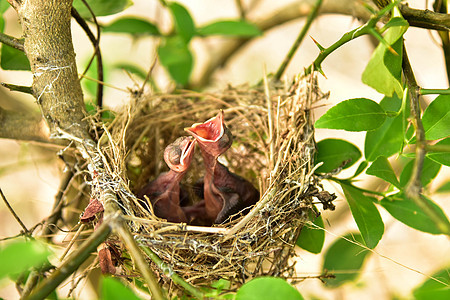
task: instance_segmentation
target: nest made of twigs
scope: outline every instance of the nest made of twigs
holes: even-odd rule
[[[295,241],[312,207],[312,199],[317,191],[313,170],[313,159],[315,148],[313,123],[310,111],[311,104],[327,96],[320,92],[315,76],[298,77],[289,85],[266,83],[256,87],[229,87],[220,93],[202,93],[187,91],[171,94],[145,96],[133,99],[129,107],[117,116],[100,141],[112,186],[119,196],[119,205],[126,215],[135,238],[141,245],[147,246],[163,260],[171,269],[191,284],[203,285],[223,277],[239,284],[252,277],[263,275],[287,277],[293,275],[293,264],[289,260],[294,254]],[[134,195],[143,186],[167,169],[162,158],[163,149],[178,137],[186,134],[183,129],[197,122],[202,122],[216,115],[220,109],[224,111],[225,121],[234,138],[234,144],[221,159],[230,170],[252,182],[261,191],[261,198],[248,214],[239,216],[228,222],[210,227],[169,223],[153,215]],[[196,155],[189,172],[184,179],[185,185],[190,186],[203,175],[203,165],[200,155]],[[154,266],[155,271],[161,274],[161,280],[168,282],[168,278]]]

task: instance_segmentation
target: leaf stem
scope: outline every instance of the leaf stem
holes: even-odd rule
[[[385,197],[386,195],[386,193],[380,192],[375,191],[366,189],[353,185],[353,180],[347,179],[340,179],[333,177],[331,177],[326,179],[331,180],[341,185],[341,184],[345,184],[349,185],[354,188],[364,193]]]
[[[306,34],[311,26],[312,22],[317,16],[320,8],[322,4],[323,0],[317,0],[315,5],[308,16],[306,22],[303,27],[294,43],[275,74],[274,79],[278,81],[282,76],[291,60],[298,49]]]
[[[440,94],[441,95],[450,95],[450,89],[430,89],[420,88],[419,90],[419,94],[422,95]]]
[[[427,152],[450,152],[450,145],[426,145],[426,148]]]
[[[23,222],[21,220],[9,203],[4,194],[1,188],[0,189],[0,193],[1,197],[5,203],[5,204],[18,223],[19,223],[23,230],[25,235],[29,236],[30,234],[29,230],[27,228]]]

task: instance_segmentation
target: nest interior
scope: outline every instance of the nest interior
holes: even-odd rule
[[[289,84],[264,84],[254,87],[230,87],[219,93],[202,93],[187,91],[171,94],[145,96],[133,99],[129,107],[117,116],[110,127],[106,129],[107,137],[100,139],[111,183],[115,184],[118,196],[118,203],[126,215],[132,233],[141,246],[148,247],[174,271],[192,285],[205,285],[222,278],[228,279],[237,286],[254,277],[264,275],[291,277],[294,271],[292,258],[295,254],[294,247],[299,233],[313,208],[312,201],[318,191],[316,179],[313,174],[315,145],[313,123],[310,111],[312,104],[327,96],[318,89],[316,77],[312,75],[305,77],[297,77]],[[231,221],[209,227],[169,223],[157,217],[134,196],[144,185],[167,169],[162,156],[165,147],[179,136],[187,135],[184,128],[215,116],[220,109],[224,111],[226,125],[230,129],[234,139],[232,147],[221,157],[221,161],[232,171],[250,181],[260,190],[261,198],[248,214],[238,216]],[[192,165],[183,182],[187,186],[192,186],[203,174],[201,156],[196,154]],[[162,283],[170,283],[169,277],[149,260]]]

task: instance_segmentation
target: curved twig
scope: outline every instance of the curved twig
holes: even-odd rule
[[[96,96],[98,108],[101,110],[103,106],[103,85],[104,77],[103,68],[103,64],[101,52],[99,45],[100,39],[100,28],[97,22],[95,15],[92,11],[89,6],[87,6],[91,13],[93,17],[95,23],[97,27],[97,39],[94,35],[85,21],[79,14],[76,9],[72,7],[71,14],[80,26],[85,32],[92,44],[94,48],[94,53],[81,77],[83,77],[89,68],[95,56],[97,57],[97,94]]]
[[[308,16],[314,7],[315,1],[306,1],[302,1],[293,3],[261,19],[254,22],[261,31],[265,32],[294,20]],[[209,84],[212,78],[212,74],[227,63],[235,54],[252,40],[251,38],[229,40],[226,44],[221,46],[220,51],[212,56],[208,66],[199,79],[190,86],[196,88],[205,86]],[[370,12],[361,5],[360,1],[354,0],[329,0],[324,3],[319,11],[319,15],[328,14],[340,14],[352,16],[362,20],[368,20],[370,17]]]

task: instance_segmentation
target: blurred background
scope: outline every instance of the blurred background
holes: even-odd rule
[[[379,208],[386,227],[384,235],[375,251],[366,262],[356,283],[349,283],[337,289],[327,289],[318,279],[306,279],[296,286],[306,299],[411,299],[411,290],[440,268],[450,265],[450,244],[448,238],[419,232],[393,219],[386,211]],[[0,186],[9,202],[27,227],[31,227],[40,222],[50,213],[65,165],[57,158],[55,149],[35,143],[27,143],[1,139],[0,144]],[[264,72],[275,73],[305,22],[304,17],[274,27],[241,48],[218,70],[210,78],[209,90],[219,90],[227,85],[256,84],[263,76]],[[106,65],[104,106],[116,112],[129,102],[129,89],[139,88],[143,80],[118,68],[107,67],[124,63],[135,65],[147,70],[154,63],[157,39],[150,37],[134,39],[124,34],[102,34],[101,47],[105,67]],[[320,88],[325,92],[330,91],[330,98],[314,111],[316,119],[334,104],[346,99],[365,97],[379,102],[383,96],[361,82],[361,75],[369,60],[375,45],[369,37],[362,37],[350,42],[333,53],[325,60],[323,67],[326,77],[319,76]],[[410,28],[404,36],[411,63],[420,86],[427,88],[448,88],[443,54],[436,35],[423,29]],[[318,16],[308,34],[325,47],[337,41],[344,33],[362,24],[354,16],[329,13]],[[179,0],[191,13],[198,26],[219,19],[238,19],[239,13],[235,0]],[[336,211],[323,213],[327,232],[324,249],[340,236],[357,229],[341,190],[336,186],[325,183],[326,189],[337,194]],[[140,16],[162,25],[163,30],[171,29],[171,18],[156,0],[136,0],[126,10],[113,16],[99,18],[100,24],[107,24],[122,16]],[[203,39],[195,38],[192,45],[195,62],[193,80],[199,80],[209,63],[228,42],[226,38],[211,37]],[[282,12],[285,7],[295,3],[298,10],[307,12],[312,1],[242,1],[244,7],[251,7],[247,16],[250,21],[257,21]],[[310,65],[320,51],[311,38],[306,37],[287,69],[286,77],[291,78]],[[0,106],[5,109],[38,111],[33,97],[0,88]],[[73,21],[72,29],[79,74],[83,71],[92,54],[92,46],[79,26]],[[299,249],[296,266],[298,276],[315,276],[320,274],[323,257],[319,254],[315,255]],[[0,239],[17,235],[21,228],[2,202],[0,206]],[[316,130],[316,141],[333,136],[346,139],[363,149],[364,134],[332,130]],[[32,79],[30,72],[0,70],[0,81],[20,85],[31,85]],[[5,15],[6,23],[5,33],[20,38],[21,32],[15,11],[10,8]],[[153,74],[163,92],[173,87],[165,70],[157,65]],[[360,1],[324,1],[323,6],[339,5],[351,7],[357,15],[364,10]],[[3,280],[0,284],[0,297],[11,300],[18,296],[13,285]],[[449,168],[444,166],[431,187],[432,191],[450,178]],[[432,196],[445,212],[450,216],[450,203],[447,196]],[[373,187],[379,184],[373,176],[362,177],[360,185]],[[411,7],[425,9],[428,1],[408,1]],[[96,298],[87,289],[79,299]],[[344,171],[343,176],[353,174],[356,166]],[[89,91],[85,91],[86,98],[93,97]]]

